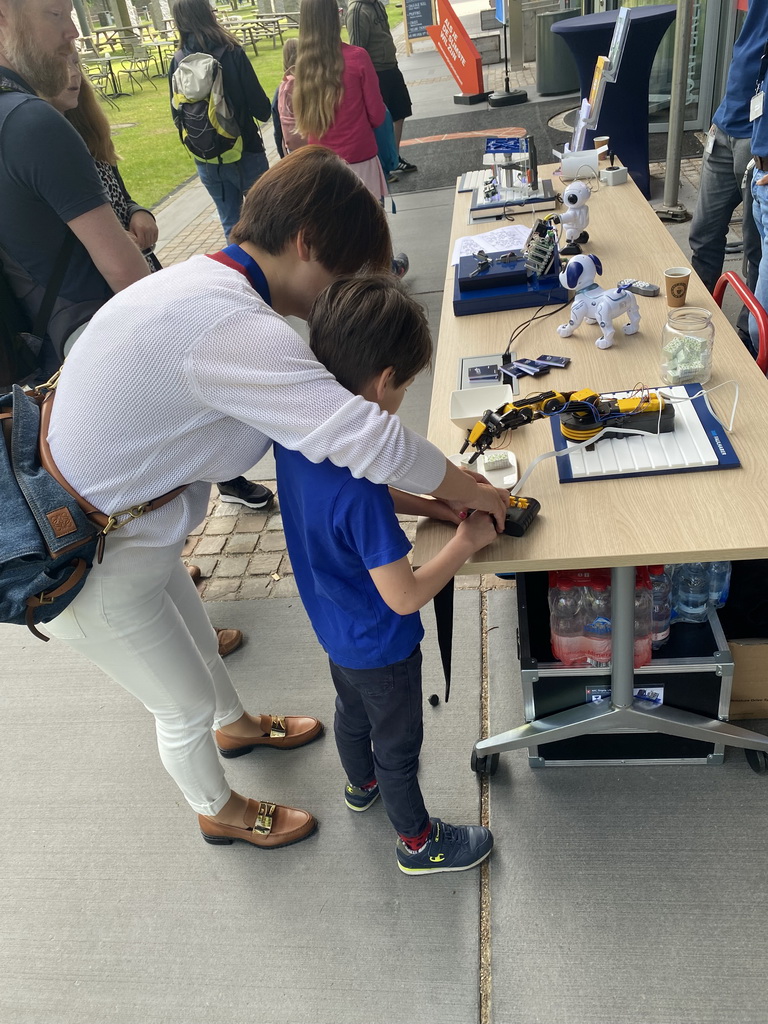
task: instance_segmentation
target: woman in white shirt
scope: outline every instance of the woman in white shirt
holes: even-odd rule
[[[505,507],[494,488],[453,467],[436,448],[372,404],[344,390],[282,317],[306,317],[316,296],[338,275],[389,268],[392,247],[384,213],[368,189],[343,161],[326,149],[309,145],[265,172],[248,194],[230,246],[211,256],[199,256],[153,275],[118,294],[96,314],[68,357],[57,389],[48,438],[56,466],[77,492],[108,515],[187,484],[181,496],[108,536],[103,564],[94,566],[80,595],[45,629],[89,658],[146,705],[155,717],[160,757],[198,817],[205,840],[223,844],[239,839],[264,847],[287,845],[307,837],[317,824],[307,811],[247,798],[229,789],[217,752],[236,757],[260,745],[295,747],[314,739],[323,729],[314,718],[247,714],[217,653],[216,636],[180,556],[186,536],[206,515],[211,482],[235,477],[260,460],[273,439],[317,462],[326,458],[372,480],[437,497],[436,517],[458,520],[450,502],[491,512],[502,530]]]

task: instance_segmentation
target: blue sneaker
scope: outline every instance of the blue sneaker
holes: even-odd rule
[[[378,784],[366,789],[355,787],[351,783],[347,783],[345,790],[345,804],[352,810],[358,812],[366,811],[380,796]]]
[[[432,831],[424,848],[416,853],[411,853],[400,838],[395,846],[399,869],[408,874],[424,874],[467,870],[477,865],[487,858],[492,849],[494,841],[490,830],[480,825],[456,826],[445,823],[440,818],[432,818]]]

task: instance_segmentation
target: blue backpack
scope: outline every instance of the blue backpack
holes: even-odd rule
[[[3,511],[3,527],[0,533],[0,621],[27,626],[40,640],[49,640],[35,626],[57,617],[81,591],[95,556],[100,562],[105,539],[109,532],[166,503],[184,490],[182,486],[159,498],[107,516],[76,494],[59,473],[50,455],[47,436],[56,378],[28,393],[15,384],[11,392],[0,397],[0,493]]]

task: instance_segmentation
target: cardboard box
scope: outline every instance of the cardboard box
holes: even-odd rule
[[[768,640],[764,639],[729,640],[729,646],[734,662],[734,672],[729,716],[730,720],[768,718]]]

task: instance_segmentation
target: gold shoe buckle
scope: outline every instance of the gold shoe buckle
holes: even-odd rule
[[[259,802],[259,811],[251,831],[260,835],[267,836],[271,831],[273,819],[272,817],[275,811],[275,804],[271,804],[264,802]]]
[[[281,716],[272,716],[272,724],[270,734],[270,738],[285,738],[286,732],[285,718]]]

